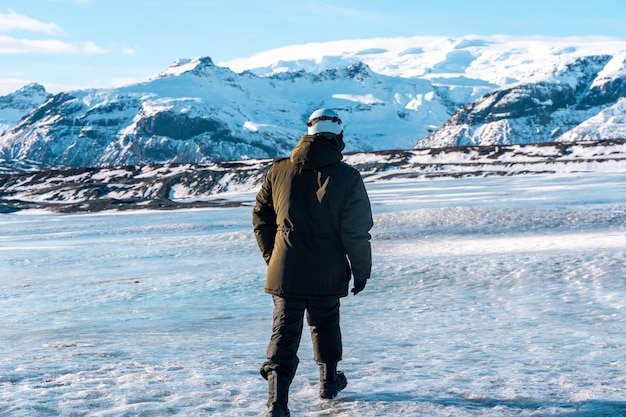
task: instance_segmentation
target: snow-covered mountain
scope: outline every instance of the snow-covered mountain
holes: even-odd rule
[[[303,45],[269,51],[250,58],[215,64],[209,57],[178,60],[169,68],[146,82],[115,89],[97,89],[62,92],[34,105],[21,120],[0,115],[7,127],[0,137],[0,158],[11,163],[26,161],[47,166],[85,167],[161,163],[194,163],[286,156],[304,130],[305,119],[312,110],[322,106],[336,108],[345,122],[347,151],[371,151],[464,145],[508,144],[620,138],[625,136],[626,41],[601,38],[519,38],[470,36],[458,39],[422,37],[333,42]],[[1,98],[0,103],[10,102],[23,95],[20,91]],[[14,111],[10,106],[4,105],[2,112]]]
[[[477,100],[462,107],[439,129],[420,141],[416,147],[422,148],[471,145],[536,143],[556,141],[593,140],[612,138],[626,138],[626,56],[596,55],[581,57],[559,68],[552,74],[498,88]]]
[[[0,138],[0,158],[45,161],[52,166],[102,166],[174,162],[202,162],[272,157],[288,154],[299,137],[306,130],[305,122],[310,112],[321,106],[335,107],[340,112],[346,125],[347,150],[371,150],[397,148],[409,148],[427,133],[434,121],[440,126],[450,116],[449,112],[433,94],[428,81],[407,79],[376,74],[363,64],[356,64],[315,74],[303,72],[279,74],[269,77],[260,77],[248,72],[236,73],[227,68],[217,66],[208,58],[177,61],[172,67],[147,82],[116,89],[74,91],[55,95],[34,110]],[[420,111],[406,109],[412,101],[419,102]],[[426,115],[429,125],[421,124],[417,119]]]
[[[46,101],[52,95],[47,93],[42,85],[36,84],[29,84],[11,94],[4,96],[0,96],[0,137],[10,128],[14,126],[25,116],[31,111]]]

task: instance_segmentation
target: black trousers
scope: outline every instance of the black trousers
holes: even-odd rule
[[[342,344],[340,326],[340,303],[339,298],[309,299],[308,300],[288,298],[273,296],[274,305],[273,316],[273,331],[267,350],[267,359],[261,369],[262,376],[267,379],[267,374],[273,371],[288,376],[290,381],[294,378],[299,362],[297,354],[303,329],[303,320],[305,312],[310,331],[315,361],[319,364],[326,363],[338,363],[342,357]]]

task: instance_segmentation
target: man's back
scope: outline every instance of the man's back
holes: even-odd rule
[[[257,202],[257,207],[271,202],[275,215],[276,233],[267,274],[266,291],[272,294],[295,297],[347,296],[350,268],[346,255],[351,254],[351,264],[368,277],[371,263],[368,232],[372,225],[370,205],[360,174],[353,168],[338,160],[317,169],[304,169],[287,159],[276,162],[268,173],[265,186]]]
[[[297,355],[305,312],[311,335],[315,360],[320,369],[320,398],[333,398],[347,386],[347,377],[336,367],[342,356],[342,342],[340,326],[340,297],[347,296],[350,276],[354,274],[354,287],[352,291],[355,295],[364,289],[371,273],[371,252],[369,231],[373,225],[370,203],[360,173],[342,161],[343,139],[343,122],[333,109],[318,109],[311,114],[306,124],[308,134],[301,137],[290,158],[276,161],[270,169],[258,194],[252,216],[255,235],[264,259],[268,264],[265,291],[271,294],[274,305],[271,337],[267,350],[267,358],[259,371],[268,384],[267,417],[289,417],[288,405],[289,389],[299,363]]]

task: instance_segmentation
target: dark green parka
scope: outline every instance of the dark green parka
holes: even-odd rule
[[[336,140],[329,140],[328,134],[303,135],[288,159],[278,160],[272,165],[258,194],[252,216],[255,235],[260,249],[268,265],[265,288],[265,292],[279,296],[297,298],[342,297],[347,295],[351,272],[356,280],[369,279],[371,270],[370,230],[373,224],[370,202],[359,172],[342,161],[341,149]]]

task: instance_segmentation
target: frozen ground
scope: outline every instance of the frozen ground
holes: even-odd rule
[[[321,400],[317,396],[317,375],[307,334],[300,349],[301,365],[292,387],[290,407],[293,416],[626,416],[626,174],[569,174],[398,182],[368,185],[375,213],[373,278],[364,293],[343,299],[342,322],[345,355],[340,367],[348,374],[349,386],[335,401]],[[258,372],[271,330],[271,299],[262,292],[265,269],[251,231],[250,207],[180,211],[81,215],[30,213],[0,215],[0,416],[260,416],[264,409],[266,387]]]

